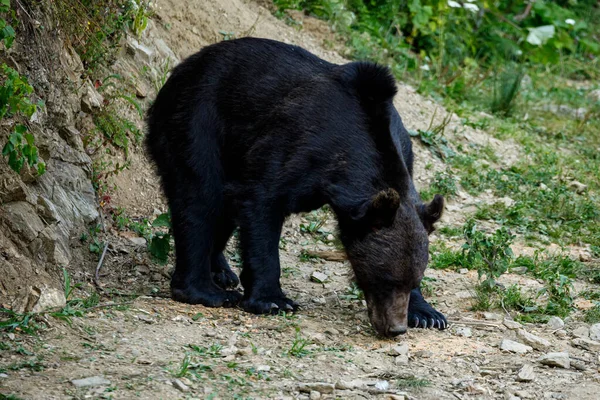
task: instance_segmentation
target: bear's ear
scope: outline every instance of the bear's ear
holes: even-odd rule
[[[381,191],[370,199],[366,201],[352,213],[352,219],[365,225],[371,228],[379,229],[379,228],[391,226],[393,223],[400,204],[400,197],[397,191],[391,188],[386,190]]]
[[[442,195],[436,194],[431,202],[420,206],[420,210],[419,214],[424,225],[429,234],[434,231],[434,223],[438,221],[441,217],[443,213],[444,207],[444,199]]]
[[[342,66],[342,79],[354,87],[361,101],[368,109],[377,108],[381,104],[391,100],[397,92],[396,81],[389,68],[370,62],[362,62],[352,62]]]

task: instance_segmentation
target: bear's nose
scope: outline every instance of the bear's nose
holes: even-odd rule
[[[407,326],[405,325],[399,324],[388,328],[388,336],[394,337],[397,336],[401,334],[405,334],[407,331]]]

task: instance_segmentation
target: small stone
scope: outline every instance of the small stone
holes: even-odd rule
[[[541,364],[550,366],[563,368],[567,369],[570,368],[570,361],[569,354],[565,352],[552,352],[541,356],[538,360]]]
[[[523,382],[529,382],[534,380],[535,376],[534,368],[532,364],[528,364],[523,365],[523,366],[518,373],[517,380]]]
[[[589,351],[598,352],[600,351],[600,342],[595,341],[585,338],[574,338],[571,342],[574,346],[582,348]]]
[[[129,239],[131,243],[132,243],[138,246],[146,246],[147,241],[146,240],[145,238],[141,237],[130,237]]]
[[[422,350],[415,353],[415,357],[420,358],[430,358],[433,354],[431,351],[427,350]]]
[[[326,329],[325,329],[324,333],[330,335],[334,336],[338,336],[340,333],[337,329],[333,328],[328,328]]]
[[[580,326],[572,331],[572,335],[575,337],[580,338],[589,338],[590,333],[590,329],[588,327],[584,326]]]
[[[268,365],[260,365],[255,369],[259,372],[269,372],[271,369],[272,368]]]
[[[310,392],[309,399],[312,400],[317,400],[321,399],[321,393],[317,391],[313,390],[311,391]]]
[[[311,383],[298,383],[298,389],[300,392],[309,393],[312,391],[317,391],[324,394],[329,394],[333,393],[335,388],[334,384],[329,383],[325,382],[315,382]]]
[[[333,234],[328,234],[326,238],[328,242],[329,240],[330,242],[334,240],[335,238]]]
[[[75,386],[79,388],[81,387],[102,386],[106,386],[111,384],[111,382],[103,377],[104,376],[92,376],[94,377],[90,377],[81,379],[71,380],[71,383]]]
[[[385,399],[388,400],[407,400],[410,398],[406,396],[408,395],[402,394],[388,394]]]
[[[597,324],[592,325],[589,330],[589,335],[590,339],[596,341],[600,341],[600,323],[595,323]]]
[[[137,315],[137,317],[139,320],[144,322],[148,324],[152,324],[156,322],[154,319],[144,314],[139,314],[141,315]]]
[[[517,336],[526,344],[529,345],[535,349],[542,351],[550,347],[551,343],[547,340],[543,338],[539,337],[528,332],[523,329],[519,329],[517,332]]]
[[[394,361],[395,365],[408,365],[409,361],[409,357],[406,355],[400,355],[396,357]]]
[[[547,326],[549,329],[556,330],[562,329],[564,326],[564,322],[561,318],[554,316],[552,317],[551,317],[547,323]]]
[[[324,283],[329,277],[329,276],[323,273],[317,271],[313,271],[313,272],[310,277],[312,281],[319,283]]]
[[[0,373],[0,377],[1,379],[8,378],[8,375],[5,373]]]
[[[385,380],[380,380],[382,381],[377,381],[374,386],[375,386],[376,389],[382,391],[387,391],[390,387],[390,386],[389,382]]]
[[[391,347],[387,354],[391,356],[394,356],[407,355],[409,351],[409,345],[405,343],[401,343],[403,344],[398,344]]]
[[[502,350],[511,352],[519,354],[524,354],[533,350],[532,347],[513,341],[509,339],[503,339],[500,345],[500,349]]]
[[[456,329],[456,335],[469,338],[467,337],[472,337],[472,331],[470,328],[466,327],[459,327],[457,328]]]
[[[488,312],[485,312],[483,313],[484,319],[489,320],[497,321],[502,320],[502,316],[500,314]]]
[[[466,291],[460,291],[455,293],[455,296],[460,299],[467,299],[475,297],[471,291],[464,290]]]
[[[189,387],[182,382],[182,381],[178,379],[174,379],[172,382],[173,386],[179,390],[183,392],[185,392],[189,391]]]
[[[523,399],[526,399],[533,398],[532,394],[529,392],[524,390],[520,390],[515,392],[515,395]]]
[[[520,275],[527,273],[528,269],[527,267],[514,267],[510,269],[510,272],[516,274],[522,274]]]
[[[461,268],[460,270],[459,268],[459,273],[462,274],[466,274],[470,271],[466,268]]]
[[[222,349],[220,353],[222,357],[225,357],[230,355],[234,355],[238,353],[239,351],[239,349],[235,346],[231,345],[233,346],[226,347]]]
[[[522,327],[522,325],[520,323],[513,320],[507,319],[505,318],[503,322],[504,326],[505,326],[509,329],[514,330],[523,328]]]
[[[570,366],[575,369],[582,371],[586,371],[587,369],[586,365],[582,362],[577,360],[574,360],[570,362]]]

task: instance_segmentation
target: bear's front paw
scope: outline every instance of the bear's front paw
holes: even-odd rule
[[[436,328],[440,330],[445,330],[448,326],[446,318],[444,315],[436,310],[424,300],[415,304],[411,303],[409,305],[408,320],[408,326],[412,328]]]
[[[241,308],[248,312],[256,314],[277,314],[279,311],[290,312],[296,311],[299,307],[297,303],[290,299],[284,296],[263,296],[265,297],[254,298],[250,297],[242,300],[240,304]]]

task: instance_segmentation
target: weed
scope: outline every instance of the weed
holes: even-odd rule
[[[511,285],[500,293],[499,306],[506,310],[516,310],[514,311],[529,313],[537,311],[538,307],[537,306],[532,298],[527,297],[522,293],[517,285]]]
[[[433,126],[435,116],[436,116],[437,108],[430,122],[428,129],[415,131],[411,130],[408,131],[410,136],[419,138],[422,143],[430,148],[433,154],[444,160],[455,156],[456,154],[454,150],[449,146],[449,142],[443,135],[445,129],[451,120],[452,114],[448,113],[439,125]]]
[[[594,307],[587,310],[585,314],[584,321],[590,324],[595,324],[600,322],[600,304],[597,303]]]
[[[310,352],[306,347],[312,343],[309,340],[301,337],[300,330],[299,328],[296,328],[295,338],[290,349],[288,350],[287,355],[293,356],[297,358],[301,358],[309,354]]]
[[[17,313],[11,310],[4,308],[0,308],[0,315],[2,315],[7,319],[0,320],[0,331],[16,332],[22,332],[31,335],[35,334],[41,327],[35,320],[36,315],[33,313]]]
[[[186,353],[183,358],[179,367],[179,368],[176,373],[175,376],[179,378],[184,377],[189,373],[190,366],[191,362],[191,355],[188,353]]]
[[[495,286],[495,279],[504,273],[508,268],[513,257],[512,249],[509,247],[514,237],[507,228],[502,227],[489,235],[479,230],[473,220],[468,220],[465,226],[464,233],[466,242],[463,246],[464,255],[467,263],[475,267],[478,271],[480,279],[484,278],[483,284],[491,288]]]
[[[414,389],[426,387],[430,385],[431,383],[429,380],[420,378],[412,377],[407,377],[405,378],[399,378],[396,382],[397,387],[402,390],[407,389]]]
[[[360,289],[356,283],[357,282],[351,282],[350,286],[346,288],[346,290],[344,294],[339,297],[343,299],[351,301],[361,301],[365,299],[364,294],[364,292]]]
[[[493,304],[492,297],[496,289],[495,287],[490,287],[482,282],[476,286],[474,292],[475,296],[475,300],[471,307],[471,310],[476,311],[489,311]]]
[[[200,356],[200,357],[217,358],[221,357],[221,351],[223,346],[219,344],[214,344],[209,347],[203,347],[195,345],[189,344],[188,347],[194,351],[194,354]]]

